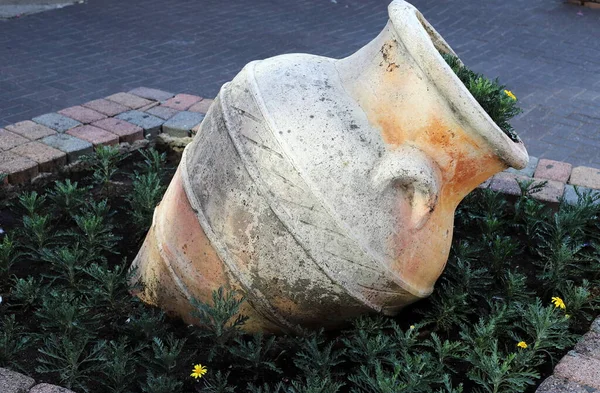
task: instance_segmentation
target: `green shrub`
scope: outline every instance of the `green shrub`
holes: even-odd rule
[[[63,182],[59,181],[55,182],[55,186],[53,190],[49,191],[49,197],[52,201],[55,209],[57,209],[58,213],[62,215],[72,216],[76,212],[85,204],[91,187],[78,187],[78,182],[71,182],[69,178]]]
[[[166,189],[163,183],[166,171],[169,169],[166,162],[166,153],[160,153],[153,149],[140,152],[144,160],[140,163],[136,163],[137,169],[132,176],[132,181],[133,189],[127,199],[131,207],[130,212],[134,227],[140,237],[145,234],[151,225],[154,211],[155,208],[160,201]]]
[[[154,210],[160,201],[166,188],[161,183],[160,176],[156,173],[138,174],[136,173],[133,180],[133,191],[127,199],[131,206],[131,216],[137,232],[142,236],[150,228],[152,221]]]
[[[456,212],[455,232],[448,263],[431,297],[406,308],[398,317],[363,316],[344,329],[330,332],[305,330],[296,336],[249,335],[242,333],[248,318],[239,314],[246,300],[244,294],[219,288],[207,303],[192,299],[192,316],[201,326],[189,326],[131,296],[133,271],[128,270],[139,245],[140,234],[147,230],[155,204],[160,200],[171,170],[161,153],[147,151],[141,164],[133,163],[110,151],[98,161],[92,174],[75,182],[60,181],[44,193],[21,194],[14,210],[25,214],[16,229],[0,239],[0,365],[27,371],[34,377],[71,388],[78,392],[151,393],[174,392],[346,393],[351,392],[531,392],[541,375],[563,355],[600,311],[600,228],[598,194],[580,193],[578,205],[561,204],[555,211],[531,197],[540,188],[530,182],[520,183],[523,195],[513,200],[489,190],[478,190],[467,196]],[[132,191],[128,196],[106,192],[117,172],[122,178],[131,180]],[[200,362],[209,371],[198,380],[189,375],[193,367]],[[30,356],[37,347],[38,358]]]
[[[131,392],[133,386],[139,379],[136,374],[136,368],[138,365],[138,354],[146,347],[143,343],[133,348],[125,337],[121,337],[118,341],[111,341],[107,343],[104,352],[104,360],[101,369],[103,376],[100,380],[107,392],[114,393],[122,393]]]
[[[45,203],[46,199],[45,195],[41,196],[35,191],[25,192],[19,195],[18,199],[20,206],[24,209],[25,213],[31,216],[38,213],[42,207]]]
[[[175,378],[164,374],[155,376],[150,370],[147,375],[147,380],[141,387],[142,392],[147,393],[170,393],[179,391],[179,390],[183,384]]]
[[[45,374],[52,373],[57,373],[61,385],[69,388],[75,388],[86,390],[86,382],[92,379],[101,366],[105,359],[103,355],[103,351],[106,344],[104,341],[96,341],[94,345],[92,338],[85,335],[69,336],[61,336],[53,334],[43,339],[43,346],[38,350],[41,354],[38,360],[39,365],[35,371]]]
[[[29,336],[23,333],[23,328],[16,323],[14,315],[0,317],[0,367],[11,366],[16,366],[19,368],[15,360],[17,354],[28,348],[31,343]]]
[[[517,100],[512,92],[506,90],[506,86],[502,85],[497,80],[491,80],[466,68],[458,58],[450,54],[442,54],[443,58],[468,89],[473,96],[490,117],[506,135],[514,141],[520,141],[518,136],[508,121],[523,111],[517,105]]]
[[[18,249],[18,246],[13,239],[9,236],[5,236],[0,242],[0,278],[7,278],[12,267],[17,261],[21,255]]]
[[[116,146],[98,146],[95,150],[95,154],[90,156],[83,157],[83,161],[86,161],[91,167],[93,171],[93,179],[95,183],[101,187],[101,191],[109,198],[111,194],[110,189],[110,182],[119,171],[118,164],[125,159],[127,155],[122,154]]]
[[[157,337],[154,336],[150,352],[143,354],[147,364],[158,372],[165,374],[171,374],[176,369],[177,365],[183,363],[185,360],[182,354],[186,339],[176,339],[173,334],[168,334],[165,341],[164,341]]]
[[[28,276],[27,279],[20,278],[16,278],[11,292],[11,296],[13,300],[12,305],[16,307],[20,308],[24,311],[29,311],[34,306],[36,306],[45,295],[47,288],[41,279],[37,279],[32,276]]]
[[[248,319],[246,316],[239,314],[240,305],[244,302],[245,297],[238,297],[236,291],[230,291],[225,294],[224,288],[220,288],[213,292],[212,301],[212,305],[193,298],[191,302],[195,309],[192,313],[192,316],[198,319],[203,328],[194,331],[199,339],[208,340],[212,343],[207,355],[208,360],[211,361],[217,354],[227,350],[226,345],[241,334],[241,328]]]

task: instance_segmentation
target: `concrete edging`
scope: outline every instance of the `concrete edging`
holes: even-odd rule
[[[556,366],[554,369],[554,374],[543,381],[536,391],[536,393],[589,393],[600,392],[600,316],[592,324],[589,332],[584,335],[576,345],[574,349],[568,352]]]
[[[0,368],[0,392],[5,393],[74,393],[73,391],[54,385],[43,383],[36,384],[36,381],[32,378],[24,375],[4,368]]]

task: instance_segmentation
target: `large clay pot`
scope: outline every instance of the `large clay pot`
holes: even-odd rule
[[[402,307],[429,295],[447,260],[451,241],[455,208],[465,195],[490,176],[510,166],[522,169],[529,159],[523,143],[510,140],[487,115],[437,52],[453,51],[412,5],[398,0],[389,5],[390,20],[378,37],[350,57],[339,60],[303,54],[290,54],[249,63],[232,81],[223,86],[193,142],[187,147],[174,179],[154,216],[154,222],[134,263],[145,286],[141,298],[191,321],[189,298],[210,301],[212,291],[222,286],[243,292],[249,298],[242,312],[250,316],[247,331],[287,331],[298,325],[332,327],[352,317],[375,311],[394,316]]]

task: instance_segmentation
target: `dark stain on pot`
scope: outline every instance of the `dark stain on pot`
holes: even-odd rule
[[[397,45],[397,41],[393,40],[392,42],[385,43],[380,50],[382,54],[383,60],[380,64],[381,67],[385,66],[387,72],[393,72],[395,68],[399,68],[399,65],[392,61],[393,56],[392,54],[393,48]]]

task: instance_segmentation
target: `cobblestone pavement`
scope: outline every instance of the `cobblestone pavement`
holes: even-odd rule
[[[335,57],[348,55],[373,38],[385,24],[387,0],[229,0],[225,2],[218,0],[90,0],[86,3],[0,23],[0,127],[139,86],[145,86],[211,97],[249,61],[287,52],[307,52]],[[499,76],[520,99],[525,111],[514,123],[532,155],[600,168],[600,76],[600,11],[564,4],[559,0],[412,0],[470,67],[491,76]]]

